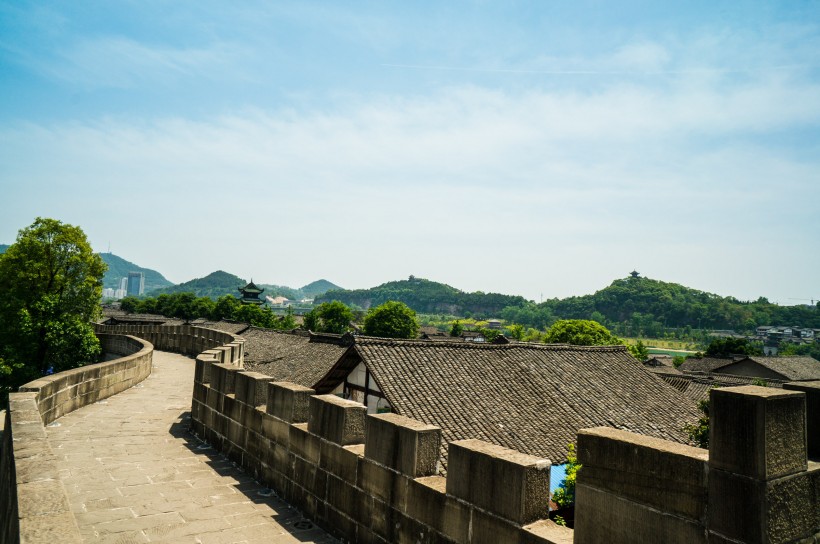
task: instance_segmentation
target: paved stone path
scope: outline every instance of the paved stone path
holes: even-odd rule
[[[155,352],[152,375],[136,387],[62,417],[47,428],[49,440],[58,459],[60,474],[85,542],[118,543],[166,542],[207,544],[258,543],[337,542],[241,471],[226,458],[190,434],[188,430],[194,367],[193,359],[164,352]]]

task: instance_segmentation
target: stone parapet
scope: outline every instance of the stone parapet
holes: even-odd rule
[[[807,444],[817,440],[818,427],[806,427],[806,405],[818,392],[815,384],[791,384],[783,390],[752,386],[715,389],[711,392],[710,413],[710,451],[688,447],[609,428],[582,430],[578,436],[578,459],[583,466],[577,475],[575,513],[575,543],[582,543],[741,543],[800,544],[820,541],[820,463],[807,460]]]
[[[394,414],[367,415],[364,405],[329,395],[315,395],[315,391],[294,384],[270,382],[246,372],[237,372],[234,392],[226,394],[220,364],[202,358],[203,369],[197,369],[192,408],[192,427],[196,432],[324,528],[346,541],[384,543],[407,542],[569,544],[572,532],[545,519],[548,510],[549,462],[477,441],[470,441],[452,446],[448,478],[435,475],[440,449],[441,431],[436,427]],[[448,488],[450,481],[474,482]],[[210,376],[210,383],[205,382],[203,376]]]

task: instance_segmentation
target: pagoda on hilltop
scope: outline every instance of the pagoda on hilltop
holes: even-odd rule
[[[262,305],[265,301],[259,298],[260,295],[265,289],[260,289],[251,281],[246,286],[238,288],[243,297],[239,298],[241,303],[246,304]]]

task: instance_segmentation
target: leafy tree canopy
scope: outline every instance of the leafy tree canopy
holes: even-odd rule
[[[80,366],[96,361],[100,353],[100,346],[90,322],[99,315],[99,306],[102,290],[102,278],[107,267],[100,257],[93,252],[83,231],[79,228],[53,219],[37,218],[32,225],[20,231],[16,240],[0,257],[0,361],[0,387],[5,393],[30,380],[46,374]]]
[[[346,332],[349,328],[353,317],[353,314],[350,308],[341,302],[337,301],[323,303],[317,306],[304,316],[303,325],[305,329],[315,332],[325,332],[339,334]]]
[[[418,336],[419,326],[416,317],[416,313],[405,304],[397,301],[389,301],[367,312],[363,324],[363,332],[368,335],[385,338],[414,338]]]
[[[569,319],[556,321],[546,332],[544,343],[566,343],[576,345],[618,345],[623,343],[620,339],[610,333],[610,331],[600,324],[594,321],[588,320]]]
[[[759,342],[751,342],[744,338],[737,338],[728,337],[724,338],[718,338],[711,341],[704,354],[710,357],[729,357],[733,355],[762,355],[763,351]]]

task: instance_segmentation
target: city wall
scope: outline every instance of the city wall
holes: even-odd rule
[[[475,440],[456,441],[449,445],[448,477],[437,476],[441,429],[394,414],[367,415],[364,405],[329,395],[315,395],[314,390],[283,382],[272,382],[268,376],[197,357],[192,410],[192,429],[325,529],[346,541],[376,543],[411,542],[474,543],[501,544],[514,543],[571,544],[573,532],[548,521],[549,461]]]
[[[140,336],[171,352],[197,353],[192,405],[192,429],[327,530],[350,542],[539,543],[740,543],[820,543],[820,386],[820,382],[785,384],[783,391],[757,387],[726,388],[712,391],[711,450],[706,451],[609,428],[586,429],[578,434],[578,456],[584,467],[578,473],[575,532],[546,521],[550,462],[475,440],[451,442],[447,477],[435,475],[441,434],[438,428],[393,414],[367,415],[361,405],[288,383],[273,383],[268,376],[242,370],[242,339],[233,335],[186,326],[169,327],[128,325],[104,332],[124,331]],[[36,397],[17,397],[7,420],[1,459],[6,463],[11,446],[11,429],[22,434],[43,425]],[[20,501],[21,521],[43,513],[36,500]],[[3,501],[2,520],[16,519],[17,502]],[[48,444],[35,435],[26,455],[43,455],[35,449]],[[53,540],[53,527],[46,522],[36,541]],[[4,524],[3,542],[18,542],[8,524]],[[8,467],[0,469],[0,485],[7,490]],[[60,517],[61,531],[67,531],[74,518]],[[34,491],[30,497],[48,497],[54,491]],[[72,542],[70,530],[56,541]]]
[[[56,468],[56,458],[47,440],[45,426],[64,415],[132,387],[150,375],[154,345],[160,349],[191,354],[199,353],[214,360],[241,365],[243,352],[242,339],[224,332],[185,326],[170,327],[144,326],[121,326],[114,330],[107,326],[95,325],[95,329],[105,355],[119,357],[113,360],[69,370],[27,383],[9,396],[9,410],[0,412],[0,543],[81,543],[79,531],[69,507],[67,497]],[[123,336],[133,331],[134,336]]]
[[[576,495],[575,542],[579,544],[652,542],[677,543],[820,543],[820,426],[820,382],[785,383],[784,390],[750,386],[715,389],[710,394],[710,447],[708,451],[608,428],[581,430],[578,435],[578,458],[583,467],[578,473]]]

